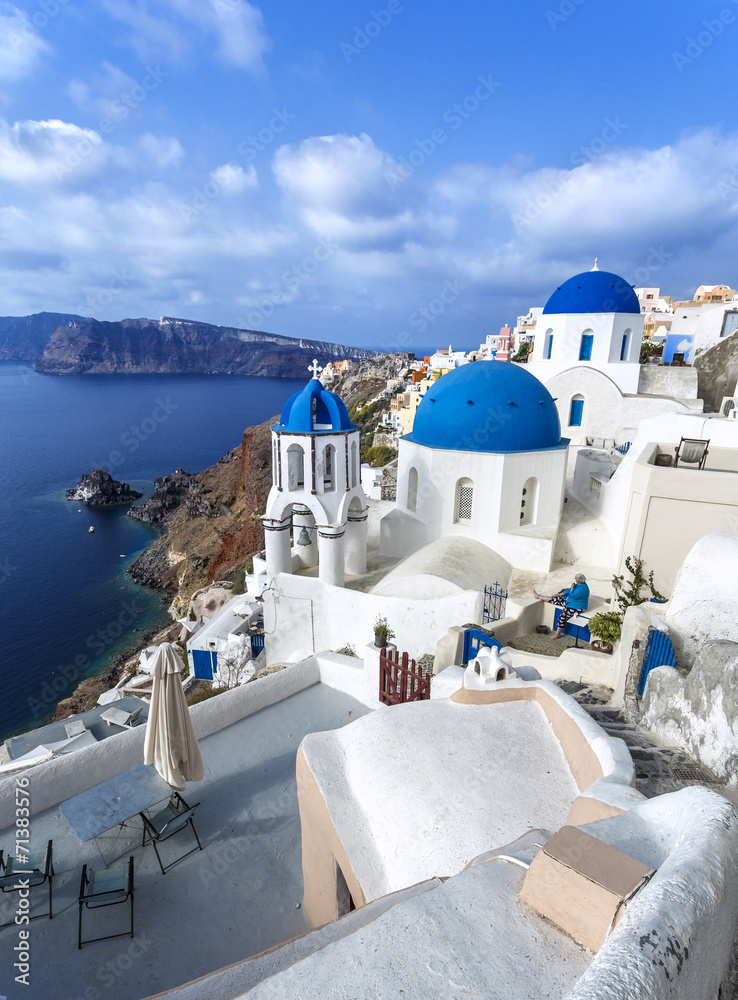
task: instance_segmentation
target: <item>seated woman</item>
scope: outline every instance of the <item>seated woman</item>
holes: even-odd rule
[[[557,629],[551,637],[555,639],[561,637],[563,628],[571,618],[583,611],[587,610],[590,593],[589,588],[586,583],[586,578],[582,573],[575,574],[574,582],[571,587],[567,588],[552,596],[545,596],[533,591],[535,598],[563,608],[557,624]]]

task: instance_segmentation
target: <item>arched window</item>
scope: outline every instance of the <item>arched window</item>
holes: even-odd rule
[[[592,330],[588,330],[583,333],[581,337],[579,357],[579,361],[589,361],[591,360],[594,336]]]
[[[458,523],[470,523],[472,518],[473,498],[473,481],[467,478],[462,478],[457,482],[456,489],[455,516],[454,520]]]
[[[530,477],[524,484],[521,497],[520,525],[535,524],[536,522],[538,495],[538,480],[534,477]]]
[[[272,458],[273,470],[273,484],[277,486],[281,486],[279,479],[279,441],[276,435],[273,439],[273,453]]]
[[[553,341],[553,331],[550,327],[546,332],[545,336],[544,345],[544,360],[551,360]]]
[[[336,450],[333,445],[329,444],[325,447],[324,456],[324,491],[329,492],[335,489],[336,462],[335,459]]]
[[[580,395],[575,395],[571,400],[568,426],[573,427],[581,426],[583,421],[584,403],[584,397]]]
[[[622,339],[620,357],[620,361],[627,361],[630,353],[631,330],[627,329],[623,335]]]
[[[295,491],[304,489],[304,452],[301,446],[297,444],[293,444],[289,446],[287,454],[288,460],[288,490]]]
[[[355,440],[351,445],[351,485],[354,489],[357,485],[358,466],[357,457],[357,446]]]
[[[416,467],[411,467],[408,475],[407,506],[410,511],[416,511],[417,505],[418,477],[418,473]]]

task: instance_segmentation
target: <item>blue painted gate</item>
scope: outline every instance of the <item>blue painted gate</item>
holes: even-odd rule
[[[651,670],[662,665],[677,667],[676,656],[669,635],[654,628],[649,628],[648,640],[638,687],[638,695],[642,696],[645,689],[647,677]]]
[[[217,672],[217,651],[211,650],[192,649],[192,656],[194,676],[199,679],[212,680]]]
[[[505,617],[506,606],[506,602],[508,595],[508,591],[501,586],[498,581],[485,587],[482,624],[486,624],[492,622],[500,620]]]
[[[265,637],[263,633],[255,633],[250,635],[251,653],[252,659],[256,659],[265,646]]]
[[[501,649],[501,645],[497,640],[478,629],[466,629],[464,633],[462,662],[462,666],[466,666],[470,660],[474,660],[481,646],[495,647]]]

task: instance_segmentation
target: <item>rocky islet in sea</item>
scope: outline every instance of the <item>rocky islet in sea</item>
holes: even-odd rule
[[[101,506],[130,503],[140,498],[143,494],[130,488],[129,484],[115,481],[110,474],[100,469],[93,469],[90,474],[83,475],[75,488],[66,490],[66,500],[82,502],[87,506]]]

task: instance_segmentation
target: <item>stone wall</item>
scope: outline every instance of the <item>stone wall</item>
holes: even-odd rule
[[[698,395],[698,374],[694,367],[672,367],[664,365],[642,365],[639,372],[638,393],[642,394],[667,396],[678,399],[696,399]]]
[[[738,641],[712,641],[703,646],[690,672],[685,679],[671,667],[658,667],[648,675],[640,724],[670,741],[675,741],[723,780],[738,786]]]
[[[738,335],[734,334],[722,340],[695,358],[694,367],[697,371],[700,397],[704,400],[705,410],[709,412],[717,412],[723,397],[735,395],[738,373]]]

